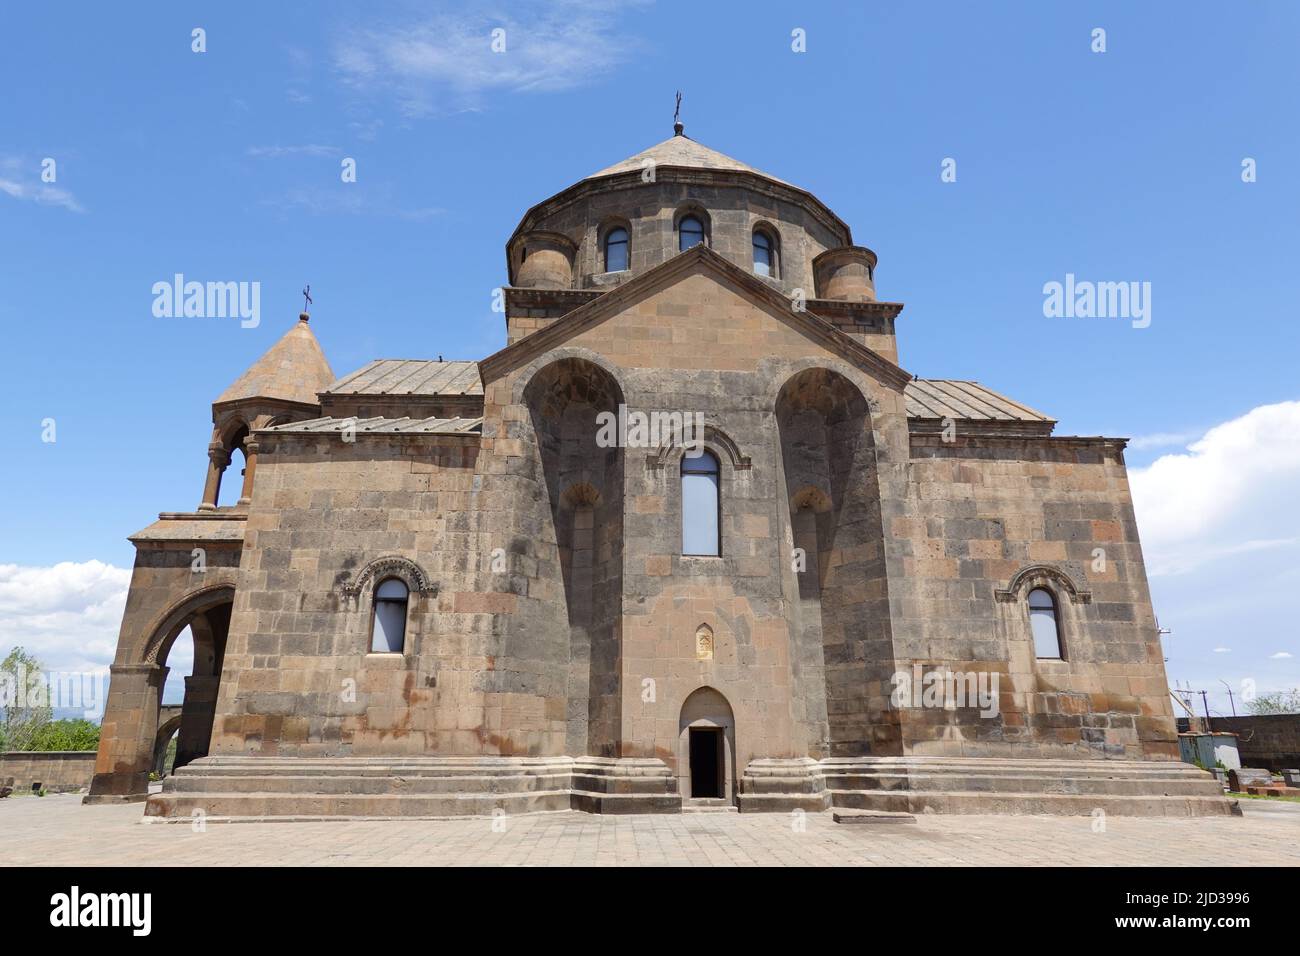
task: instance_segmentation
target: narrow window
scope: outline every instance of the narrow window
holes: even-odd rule
[[[775,275],[774,249],[772,239],[765,231],[755,230],[752,237],[754,270],[756,274],[770,277]]]
[[[374,613],[372,637],[372,652],[380,653],[391,652],[401,653],[404,649],[404,638],[408,601],[408,589],[400,579],[390,578],[380,583],[374,591]]]
[[[686,216],[679,222],[679,251],[685,251],[704,242],[704,228],[700,219],[694,216]]]
[[[629,267],[629,238],[627,230],[621,227],[611,230],[607,235],[605,241],[605,272],[611,272],[626,271]]]
[[[683,555],[716,556],[720,554],[720,518],[719,461],[711,452],[705,451],[697,455],[685,454],[681,466]]]
[[[1028,599],[1030,619],[1037,659],[1062,659],[1058,615],[1055,599],[1049,590],[1037,588],[1029,592]]]

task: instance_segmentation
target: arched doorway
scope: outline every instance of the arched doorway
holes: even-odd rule
[[[147,796],[149,775],[155,768],[169,655],[178,637],[188,628],[193,641],[193,673],[184,680],[174,768],[207,754],[215,715],[218,688],[235,594],[234,585],[224,584],[205,587],[188,595],[155,619],[140,658],[113,664],[110,670],[112,675],[102,727],[113,730],[101,734],[99,754],[87,801],[138,800]]]
[[[171,745],[179,731],[182,716],[181,707],[164,705],[160,708],[159,719],[159,728],[155,738],[153,772],[160,780],[175,769],[175,753]]]
[[[735,782],[735,722],[733,712],[725,697],[713,687],[701,687],[690,694],[682,705],[679,721],[678,759],[677,771],[679,790],[685,800],[719,800],[734,802],[736,793]]]

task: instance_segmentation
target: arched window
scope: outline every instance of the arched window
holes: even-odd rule
[[[617,227],[609,231],[605,238],[605,272],[618,272],[627,270],[629,266],[629,238],[628,231],[621,227]]]
[[[1035,647],[1036,657],[1040,659],[1061,659],[1062,655],[1058,614],[1055,598],[1051,592],[1044,588],[1035,588],[1029,592],[1028,601],[1030,619]]]
[[[757,275],[775,277],[777,270],[776,244],[771,234],[763,229],[756,229],[752,235],[754,271]]]
[[[703,222],[697,216],[689,215],[680,220],[678,228],[679,236],[679,251],[685,251],[704,242],[705,234]]]
[[[409,591],[405,583],[398,578],[388,578],[379,583],[374,592],[373,605],[372,652],[379,653],[394,652],[403,653]]]
[[[720,555],[720,516],[719,461],[710,451],[703,451],[693,457],[689,452],[682,457],[681,470],[683,555],[715,556]]]

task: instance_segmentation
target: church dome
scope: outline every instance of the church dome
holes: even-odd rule
[[[624,160],[586,177],[585,181],[632,171],[640,172],[649,165],[694,168],[708,170],[737,172],[755,175],[786,185],[783,181],[687,137],[683,133],[672,137]]]
[[[507,265],[510,285],[517,288],[599,291],[612,288],[664,262],[694,244],[702,243],[743,269],[752,270],[785,294],[816,298],[820,270],[813,262],[826,252],[854,246],[850,228],[813,194],[686,136],[679,126],[675,135],[596,172],[529,209],[507,243]]]

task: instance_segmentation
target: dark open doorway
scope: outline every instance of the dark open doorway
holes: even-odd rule
[[[691,798],[724,798],[723,788],[724,772],[723,765],[724,755],[723,732],[721,728],[693,727],[689,730]]]

